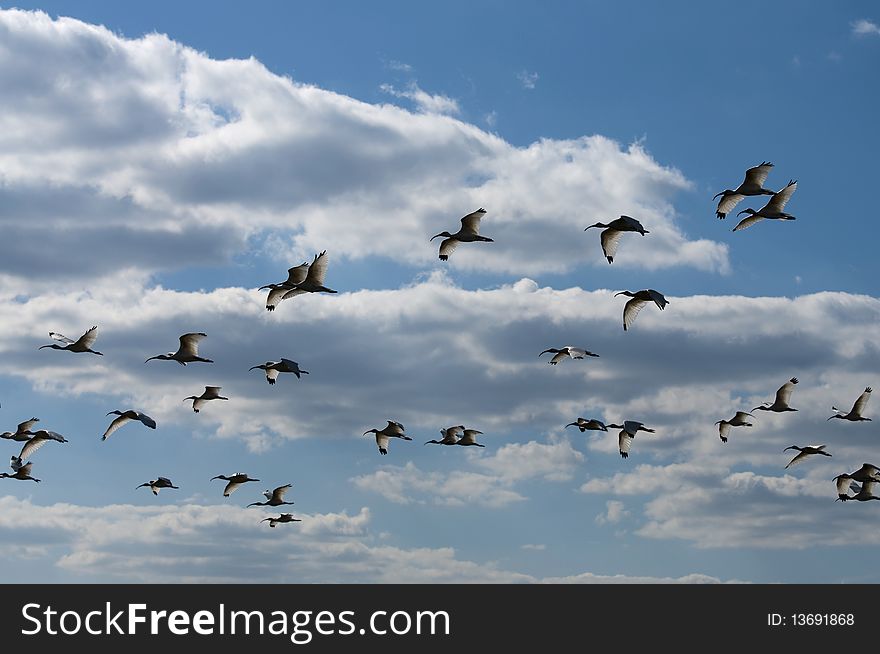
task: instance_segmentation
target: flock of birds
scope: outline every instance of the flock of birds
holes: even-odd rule
[[[760,210],[744,209],[738,215],[748,214],[734,227],[733,232],[747,228],[765,219],[786,221],[795,220],[794,216],[782,211],[798,186],[794,180],[777,192],[763,187],[774,164],[764,162],[747,170],[743,182],[735,189],[725,189],[712,199],[719,199],[715,215],[722,220],[744,197],[766,195],[771,197]],[[311,264],[305,262],[289,269],[287,280],[262,286],[259,290],[268,290],[266,309],[271,312],[283,301],[307,293],[338,293],[325,285],[327,252],[316,254]],[[0,433],[0,438],[24,443],[19,453],[11,457],[12,474],[3,472],[0,477],[39,482],[32,474],[31,455],[48,442],[68,443],[67,439],[57,432],[46,430],[31,431],[40,419],[32,418],[19,424],[15,431]],[[859,470],[834,477],[839,500],[880,500],[874,493],[875,484],[880,483],[880,468],[866,462]],[[495,242],[479,233],[480,223],[487,210],[480,208],[460,219],[461,227],[456,233],[444,231],[430,238],[441,238],[438,257],[445,262],[460,243]],[[633,232],[644,236],[650,233],[637,219],[624,215],[607,223],[598,222],[584,229],[600,228],[600,245],[607,262],[612,265],[624,233]],[[618,447],[621,457],[628,458],[637,432],[656,433],[653,429],[636,420],[624,420],[622,424],[606,424],[599,420],[579,417],[564,427],[577,427],[581,432],[618,430]],[[613,295],[630,297],[623,307],[623,330],[629,330],[642,308],[652,303],[662,312],[669,303],[663,295],[652,288],[636,291],[623,290]],[[154,360],[174,361],[183,366],[197,362],[211,364],[213,360],[199,356],[199,344],[207,335],[201,331],[180,335],[178,350],[149,357],[144,363]],[[75,340],[55,332],[48,333],[54,343],[39,347],[104,356],[93,348],[98,336],[97,325]],[[475,438],[483,432],[461,425],[440,429],[442,438],[430,440],[424,444],[485,447]],[[413,441],[400,422],[389,419],[384,427],[368,429],[362,435],[374,434],[379,454],[387,455],[391,439]],[[156,429],[157,422],[140,410],[110,411],[107,415],[116,415],[101,437],[102,442],[129,422],[137,421],[147,428]],[[249,368],[264,370],[269,385],[274,385],[282,372],[298,377],[310,374],[291,359],[281,358]],[[775,399],[752,409],[779,413],[798,411],[789,404],[798,378],[792,378],[777,390]],[[577,360],[600,355],[583,348],[569,345],[545,350],[538,355],[553,354],[548,364],[556,365],[567,359]],[[733,427],[752,427],[753,413],[738,410],[731,419],[717,421],[721,442],[726,443]],[[834,407],[835,415],[829,417],[855,422],[872,420],[862,415],[872,390],[868,386],[846,414]],[[815,456],[831,457],[823,445],[791,446],[784,449],[799,452],[787,465],[786,469]],[[203,394],[186,397],[197,414],[209,401],[230,399],[220,394],[221,386],[206,386]],[[275,507],[292,504],[284,500],[285,493],[292,487],[289,483],[264,492],[266,501],[246,505]],[[212,478],[227,481],[222,495],[227,498],[244,483],[261,481],[239,472],[230,475],[219,475]],[[148,487],[156,496],[162,488],[178,489],[168,477],[159,476],[136,487]],[[301,521],[288,512],[275,517],[263,518],[270,526]]]

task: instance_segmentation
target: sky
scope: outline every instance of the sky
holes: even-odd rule
[[[873,556],[880,537],[863,527],[880,508],[872,502],[835,502],[834,476],[880,460],[876,422],[827,421],[833,405],[846,411],[867,386],[880,384],[880,306],[873,226],[880,18],[874,3],[636,3],[200,2],[126,4],[99,1],[0,4],[0,432],[32,416],[70,442],[48,444],[31,457],[38,483],[0,478],[0,550],[7,582],[126,582],[880,583]],[[766,187],[799,181],[787,208],[795,222],[765,221],[733,234],[737,217],[715,218],[714,194],[740,184],[746,167],[774,162]],[[262,287],[326,250],[330,293],[295,297],[267,313]],[[790,377],[798,377],[790,414],[755,413],[754,427],[737,427],[723,445],[714,422],[762,404]],[[487,209],[480,230],[495,242],[463,244],[443,263],[431,238],[479,207]],[[617,454],[617,431],[581,433],[565,425],[580,416],[612,423],[636,419],[656,431],[637,435],[627,460]],[[624,234],[612,265],[607,264],[592,225],[623,215],[639,218],[649,235]],[[263,490],[289,483],[296,523],[271,529],[259,520],[280,512],[251,506]],[[620,290],[658,289],[670,301],[663,313],[648,305],[624,333]],[[43,349],[50,331],[76,338],[94,324],[102,357]],[[174,349],[185,332],[206,332],[199,351],[215,364],[143,361]],[[484,448],[422,445],[458,423],[480,430]],[[269,385],[255,365],[285,356],[311,374]],[[384,457],[367,431],[388,421],[401,421],[413,441],[393,441]],[[116,409],[144,411],[159,423],[155,432],[135,422],[100,440]],[[568,344],[600,354],[550,367],[540,351]],[[830,454],[787,469],[791,445],[825,444]],[[260,479],[225,498],[216,476],[240,471]],[[230,400],[210,402],[197,414],[182,399],[218,385]],[[154,495],[137,484],[166,476],[181,488]],[[761,208],[760,198],[746,198],[736,209]],[[21,445],[1,442],[11,457]]]

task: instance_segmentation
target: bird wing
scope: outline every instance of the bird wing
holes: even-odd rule
[[[763,163],[747,170],[745,176],[744,180],[741,186],[754,186],[758,188],[762,188],[774,164],[767,162],[763,162]]]
[[[179,353],[194,356],[198,356],[198,343],[207,336],[205,333],[187,333],[179,337],[180,346],[178,351]]]
[[[441,242],[439,252],[439,257],[447,257],[453,253],[457,246],[459,242],[457,239],[451,238],[446,238]]]
[[[132,419],[128,416],[123,414],[112,421],[106,430],[102,437],[102,440],[105,440],[116,431]]]
[[[162,485],[171,486],[172,484],[171,480],[167,478],[159,476],[156,481],[156,485]]]
[[[839,476],[836,479],[836,487],[838,495],[846,495],[850,485],[851,480],[849,477]]]
[[[778,192],[774,194],[762,210],[762,213],[765,209],[769,212],[777,213],[782,211],[796,189],[797,187],[797,182],[791,181],[788,185]]]
[[[870,397],[872,390],[869,386],[860,396],[856,401],[851,409],[850,413],[860,416],[862,416],[865,407]]]
[[[322,251],[319,255],[316,255],[313,263],[309,266],[306,278],[309,282],[318,285],[323,285],[325,279],[327,267],[326,251]]]
[[[801,451],[785,466],[785,470],[786,469],[794,465],[797,465],[801,463],[808,457],[814,454],[812,452],[806,451]]]
[[[779,388],[776,394],[775,403],[778,405],[788,406],[794,387],[798,382],[796,378],[792,378],[792,379]]]
[[[97,330],[97,326],[94,326],[88,330],[77,340],[75,344],[82,347],[86,348],[90,348],[94,344],[96,340],[98,335]]]
[[[36,436],[25,442],[18,456],[19,460],[25,460],[35,453],[39,449],[50,439],[43,437],[38,437]]]
[[[652,289],[648,289],[647,292],[653,302],[657,305],[660,310],[663,310],[668,303],[665,297],[661,293],[657,291]]]
[[[868,463],[863,463],[860,469],[855,473],[853,473],[853,476],[860,473],[865,476],[876,477],[880,472],[880,468],[872,464]]]
[[[281,285],[271,289],[267,296],[266,303],[267,307],[271,306],[273,307],[280,303],[284,299],[286,299],[287,294],[291,289],[285,285]]]
[[[215,399],[219,397],[219,391],[223,388],[218,386],[206,386],[203,394],[201,399]]]
[[[566,349],[555,354],[553,358],[548,362],[552,364],[557,364],[561,361],[570,356]]]
[[[24,476],[30,476],[33,463],[29,462],[18,468],[17,472],[21,473]]]
[[[860,493],[870,496],[874,495],[874,488],[878,481],[873,479],[862,482],[861,488],[859,492]]]
[[[280,373],[276,368],[268,368],[266,372],[267,379],[272,381],[277,380]]]
[[[405,433],[405,429],[401,423],[394,421],[388,420],[386,427],[381,431],[383,431],[389,434],[396,434],[401,435]]]
[[[309,264],[305,262],[302,264],[288,269],[288,279],[286,280],[286,284],[296,285],[302,282],[306,279],[309,269]]]
[[[462,231],[466,231],[474,234],[478,234],[481,219],[486,212],[481,210],[478,210],[461,218]]]
[[[623,315],[624,331],[632,325],[640,311],[645,305],[647,301],[637,298],[633,298],[628,301],[624,308]]]
[[[33,427],[40,420],[37,418],[32,418],[28,420],[21,423],[17,426],[16,434],[29,431],[31,427]]]
[[[731,429],[731,424],[726,421],[719,421],[719,435],[722,440],[727,440],[729,433]]]
[[[274,489],[271,496],[271,501],[275,501],[279,502],[283,501],[284,496],[288,489],[291,488],[292,484],[286,484],[288,485],[281,486]]]
[[[379,451],[384,453],[387,452],[390,440],[390,439],[387,435],[380,432],[376,434],[376,441]]]
[[[738,193],[733,193],[735,194],[723,195],[719,202],[718,206],[716,210],[716,215],[725,215],[730,213],[739,202],[743,200],[745,196]]]
[[[232,494],[235,490],[241,486],[243,482],[237,481],[229,481],[224,489],[223,496],[227,497]]]
[[[633,441],[633,436],[626,431],[622,430],[619,435],[619,452],[623,458],[627,458],[629,452]]]
[[[137,418],[141,423],[149,428],[156,429],[157,425],[156,421],[149,416],[145,414],[137,412]]]
[[[54,332],[50,332],[49,337],[54,340],[58,341],[67,345],[72,344],[76,341],[67,337],[59,333]]]
[[[754,215],[749,215],[741,220],[732,231],[739,231],[747,228],[757,223],[764,219],[762,216]]]
[[[295,373],[300,371],[298,363],[289,359],[281,358],[280,363],[285,367],[287,372]]]
[[[604,255],[610,260],[613,260],[619,245],[623,232],[616,229],[609,228],[602,231],[600,236],[600,240]]]
[[[752,417],[748,412],[741,411],[737,411],[734,417],[734,420],[740,422],[745,422],[747,418]]]

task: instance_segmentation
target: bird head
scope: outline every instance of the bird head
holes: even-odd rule
[[[591,228],[605,228],[609,225],[599,222],[596,223],[585,228],[584,231],[586,231]]]
[[[374,428],[369,430],[368,430],[363,433],[364,436],[371,433],[378,434],[379,432],[380,431]]]
[[[744,214],[754,215],[758,212],[753,209],[749,208],[748,208],[738,212],[737,216]]]
[[[432,241],[436,238],[441,237],[451,238],[450,237],[452,236],[448,231],[444,231],[434,236],[429,240]]]
[[[634,297],[633,293],[627,290],[626,290],[614,294],[614,298],[620,295],[626,295],[624,296]]]

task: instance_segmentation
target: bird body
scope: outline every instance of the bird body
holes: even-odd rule
[[[439,237],[446,237],[441,243],[439,250],[439,258],[442,262],[448,260],[449,256],[456,248],[459,243],[480,241],[487,242],[494,242],[493,239],[479,235],[480,220],[486,213],[486,209],[480,208],[478,210],[461,218],[461,227],[458,232],[453,234],[447,231],[444,231],[432,237],[430,242]]]
[[[821,455],[831,457],[832,455],[824,451],[825,445],[811,445],[803,447],[793,445],[786,448],[784,451],[791,449],[798,450],[799,453],[785,466],[785,470],[791,466],[802,463],[808,457],[816,455]]]
[[[654,302],[660,310],[664,310],[668,302],[664,296],[656,290],[650,289],[646,289],[635,292],[632,292],[627,290],[616,293],[615,297],[619,295],[624,295],[632,298],[625,304],[623,314],[623,328],[625,332],[632,325],[640,311],[647,303]]]
[[[734,232],[747,228],[764,219],[785,220],[796,220],[795,216],[783,211],[786,204],[797,187],[797,182],[792,180],[787,186],[772,196],[765,206],[757,211],[749,208],[742,211],[737,215],[749,214],[747,218],[742,219],[733,230]]]
[[[457,426],[452,426],[445,429],[440,429],[440,433],[444,437],[440,440],[428,440],[425,444],[430,444],[453,445],[457,444],[459,438],[458,433],[463,431],[466,428],[462,425]]]
[[[299,379],[302,374],[308,374],[310,372],[300,369],[298,363],[289,359],[282,358],[280,361],[268,361],[264,364],[251,367],[249,370],[257,369],[261,369],[265,371],[267,381],[270,385],[274,385],[280,373],[292,373]]]
[[[173,360],[184,366],[188,363],[198,362],[213,363],[213,360],[207,359],[199,356],[198,351],[198,343],[207,336],[206,333],[190,333],[184,334],[179,337],[179,347],[177,351],[154,356],[147,359],[145,363],[152,359],[165,360]]]
[[[31,480],[35,482],[40,482],[41,480],[31,476],[32,467],[32,463],[28,462],[22,465],[20,458],[16,457],[12,457],[12,464],[13,474],[5,473],[0,473],[0,478],[10,478],[20,480]]]
[[[604,228],[600,235],[600,242],[605,256],[609,264],[613,263],[613,260],[624,232],[635,232],[639,233],[643,236],[649,233],[638,220],[622,214],[620,217],[606,224],[600,222],[589,226],[584,229],[585,231],[591,228]]]
[[[221,400],[228,400],[228,397],[220,396],[219,391],[223,388],[218,386],[206,386],[204,392],[199,396],[190,396],[184,399],[183,401],[193,400],[193,411],[199,413],[201,408],[205,402],[218,399]]]
[[[829,420],[837,418],[852,421],[869,421],[873,420],[862,415],[872,392],[872,388],[868,386],[865,390],[855,402],[853,406],[848,413],[844,414],[841,410],[833,406],[832,409],[836,414],[827,419]]]
[[[734,417],[729,420],[721,420],[715,423],[715,424],[719,426],[719,436],[722,442],[727,443],[730,429],[737,426],[745,426],[750,427],[754,425],[750,422],[748,422],[748,417],[755,418],[752,414],[742,411],[737,411]]]
[[[555,355],[548,363],[552,365],[556,365],[561,361],[567,358],[576,359],[583,359],[587,356],[594,357],[598,357],[600,356],[585,349],[572,346],[566,346],[559,349],[553,348],[549,348],[541,352],[539,356],[543,355],[545,353],[554,353]]]
[[[363,436],[374,432],[378,449],[381,455],[387,455],[390,438],[399,438],[404,440],[411,441],[412,439],[404,433],[405,429],[401,423],[394,421],[388,420],[386,425],[382,430],[372,429],[364,431]]]
[[[799,383],[798,378],[794,377],[778,389],[773,403],[766,402],[762,405],[754,408],[752,411],[759,410],[778,412],[784,412],[797,411],[797,409],[790,407],[790,399],[795,385]]]
[[[34,417],[30,419],[18,424],[15,432],[3,432],[0,437],[9,440],[19,441],[19,442],[29,440],[34,433],[29,430],[39,421],[39,418]]]
[[[160,489],[165,488],[177,489],[180,488],[172,484],[170,479],[161,476],[154,480],[144,483],[135,488],[145,487],[149,487],[154,495],[158,495]]]
[[[273,528],[278,524],[283,523],[297,522],[302,521],[293,517],[292,514],[286,513],[280,515],[276,518],[271,517],[261,520],[261,522],[265,521],[269,521],[269,526]]]
[[[245,483],[250,482],[261,481],[258,479],[251,478],[245,473],[235,473],[231,476],[219,475],[214,477],[210,480],[220,479],[228,482],[224,489],[223,494],[224,497],[228,497],[232,493],[240,486]]]
[[[304,293],[315,293],[319,292],[330,293],[337,293],[337,291],[329,288],[324,285],[327,268],[326,250],[315,256],[313,262],[309,265],[305,278],[296,284],[282,296],[282,301]]]
[[[576,421],[568,424],[564,427],[573,426],[578,428],[582,433],[588,430],[607,431],[607,426],[601,421],[594,419],[587,420],[579,416]]]
[[[37,349],[49,348],[59,350],[64,350],[77,353],[82,353],[86,352],[102,356],[102,353],[91,349],[97,338],[97,326],[93,326],[75,341],[59,333],[53,332],[49,333],[50,338],[64,344],[63,345],[55,344],[44,345]]]
[[[456,445],[463,446],[467,446],[486,447],[482,444],[476,442],[476,435],[482,434],[484,432],[472,429],[465,429],[462,437],[457,441]]]
[[[108,416],[114,414],[118,416],[111,422],[101,439],[103,441],[110,437],[114,432],[129,422],[135,420],[139,421],[148,428],[155,429],[157,425],[155,421],[146,414],[133,410],[127,410],[123,412],[118,410],[115,410],[107,413]]]
[[[747,169],[744,180],[737,189],[727,189],[715,195],[713,200],[721,196],[715,215],[720,219],[724,219],[729,212],[746,196],[765,195],[773,195],[774,191],[762,187],[774,164],[764,162],[760,165]]]
[[[270,506],[291,505],[295,502],[287,502],[283,499],[285,494],[292,486],[292,484],[287,484],[282,486],[277,487],[272,491],[267,490],[263,493],[266,498],[266,502],[257,502],[249,504],[248,507],[253,506]]]

